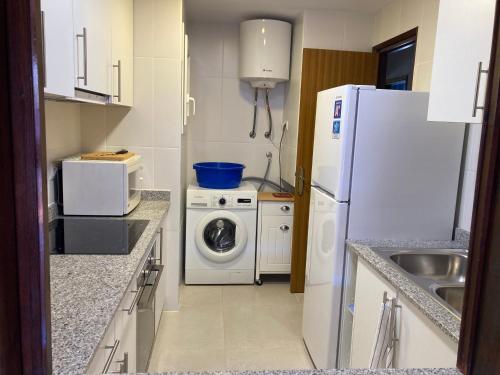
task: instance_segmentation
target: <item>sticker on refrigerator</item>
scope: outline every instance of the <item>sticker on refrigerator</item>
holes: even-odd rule
[[[333,130],[332,128],[333,139],[339,139],[340,137],[340,129],[341,121],[337,120],[333,121]]]
[[[342,104],[342,100],[337,100],[335,101],[334,110],[334,118],[336,118],[336,119],[341,117]]]

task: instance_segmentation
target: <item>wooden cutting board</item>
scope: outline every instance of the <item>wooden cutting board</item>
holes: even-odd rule
[[[90,153],[82,154],[81,157],[82,160],[94,160],[117,161],[123,161],[135,156],[135,153],[129,152],[128,152],[124,154],[117,154],[114,152],[92,152],[94,153]]]

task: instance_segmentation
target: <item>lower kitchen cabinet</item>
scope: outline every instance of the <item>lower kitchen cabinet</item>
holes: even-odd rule
[[[293,217],[293,202],[280,202],[260,201],[258,207],[257,251],[256,272],[256,279],[259,283],[261,274],[289,274],[291,269],[291,252]]]
[[[389,298],[397,298],[397,302],[401,307],[397,309],[396,335],[399,340],[396,344],[394,362],[395,368],[431,368],[456,367],[458,345],[454,342],[409,301],[399,295],[392,286],[378,275],[362,260],[358,259],[357,266],[354,303],[354,315],[352,333],[350,361],[350,368],[370,368],[370,359],[379,320],[379,316],[384,294]]]
[[[111,322],[108,326],[104,337],[99,344],[86,371],[87,374],[123,373],[132,373],[145,371],[159,323],[165,298],[166,278],[163,256],[161,251],[164,239],[162,234],[164,230],[160,229],[156,238],[148,251],[148,255],[138,268],[129,285]]]

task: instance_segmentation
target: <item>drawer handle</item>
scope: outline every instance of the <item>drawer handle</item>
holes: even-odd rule
[[[281,209],[283,212],[288,212],[290,211],[290,207],[288,206],[282,206]]]
[[[110,354],[103,369],[103,371],[102,373],[104,374],[108,373],[110,367],[113,360],[113,358],[117,350],[120,343],[120,340],[115,340],[114,344],[111,346],[106,346],[103,348],[108,349],[112,349]]]
[[[132,302],[130,307],[127,309],[122,309],[122,311],[126,311],[130,316],[132,314],[135,307],[139,299],[141,294],[142,288],[139,290],[135,291],[131,291],[131,293],[135,293],[136,294]]]
[[[288,225],[284,224],[279,227],[281,231],[282,230],[283,232],[287,232],[290,228]]]

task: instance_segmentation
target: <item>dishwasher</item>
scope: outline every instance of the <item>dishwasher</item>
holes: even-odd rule
[[[155,338],[155,294],[163,272],[164,266],[158,263],[158,259],[156,253],[159,241],[156,241],[152,247],[144,266],[137,279],[138,288],[140,295],[137,307],[137,360],[136,364],[137,368],[137,372],[146,372]]]

